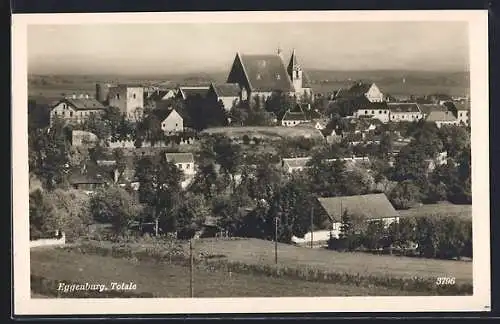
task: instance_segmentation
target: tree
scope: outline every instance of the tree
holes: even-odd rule
[[[214,195],[214,191],[216,188],[218,177],[217,172],[213,163],[208,163],[200,165],[199,170],[196,175],[189,189],[192,192],[198,194],[203,194],[206,199],[212,199]]]
[[[355,250],[361,246],[363,242],[362,239],[362,234],[365,230],[366,225],[366,221],[364,216],[357,214],[350,213],[346,208],[342,213],[341,220],[340,233],[339,238],[341,242],[341,246],[346,249],[350,251]]]
[[[38,189],[29,194],[29,209],[30,231],[30,239],[36,239],[52,234],[62,226],[62,221],[57,217],[59,216],[56,212],[54,204],[50,200],[45,193]]]
[[[127,231],[131,222],[140,214],[139,206],[125,189],[117,187],[111,187],[104,190],[97,192],[97,194],[92,197],[91,204],[91,208],[92,214],[95,220],[102,223],[111,223],[113,230],[116,235],[125,234]]]
[[[370,221],[367,226],[366,230],[363,234],[363,246],[371,250],[375,250],[383,247],[382,245],[385,234],[385,229],[383,221]]]
[[[126,164],[125,156],[123,150],[119,148],[115,148],[114,150],[113,148],[113,157],[116,163],[116,171],[117,169],[119,175],[121,176],[125,170],[127,165]]]
[[[92,216],[90,206],[90,199],[88,195],[80,191],[72,189],[68,190],[57,189],[48,193],[48,197],[53,203],[59,221],[57,227],[65,233],[68,240],[75,240],[88,232],[88,227],[92,222]]]
[[[233,185],[233,190],[235,185],[234,177],[239,168],[241,161],[242,155],[240,146],[236,144],[233,144],[229,138],[224,137],[217,141],[214,146],[214,151],[216,154],[216,163],[220,164],[221,168],[225,173],[230,175],[232,179]]]
[[[161,220],[164,230],[176,230],[176,216],[182,197],[181,181],[183,180],[183,175],[176,165],[166,160],[165,153],[157,157],[142,157],[137,161],[135,174],[140,184],[138,192],[139,194],[139,202],[150,206],[153,212],[152,218],[155,222],[155,232],[157,236]]]
[[[112,134],[112,128],[108,121],[104,119],[104,118],[97,114],[92,114],[87,117],[81,125],[82,130],[88,131],[94,134],[102,141],[106,143],[110,138]]]
[[[415,204],[419,202],[421,198],[421,194],[420,189],[413,181],[409,180],[404,181],[399,183],[394,187],[389,196],[389,199],[396,209],[407,209],[411,207]]]
[[[415,228],[417,227],[416,219],[412,217],[403,217],[398,222],[394,222],[390,224],[388,230],[389,240],[393,246],[401,248],[405,248],[409,246],[412,242],[415,242],[416,238]]]
[[[201,227],[207,217],[210,213],[209,208],[205,199],[202,195],[188,193],[184,198],[182,203],[178,211],[176,223],[176,229],[181,238],[190,238],[194,235],[195,231]]]
[[[46,187],[50,190],[57,186],[65,183],[70,160],[69,156],[70,152],[70,146],[67,139],[67,134],[65,126],[62,121],[56,120],[49,129],[42,129],[34,130],[29,136],[28,140],[29,150],[29,163],[30,171],[37,175],[44,183]]]

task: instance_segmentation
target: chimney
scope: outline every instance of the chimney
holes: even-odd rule
[[[88,99],[89,99],[89,95],[87,94],[85,94],[85,98]]]
[[[72,99],[76,99],[76,95],[74,92],[72,95]]]

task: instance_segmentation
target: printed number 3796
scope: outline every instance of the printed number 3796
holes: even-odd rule
[[[436,285],[454,285],[455,283],[455,277],[438,277],[436,281]]]

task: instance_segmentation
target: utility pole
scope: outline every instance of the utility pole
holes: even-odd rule
[[[194,260],[193,259],[193,252],[192,237],[189,241],[190,253],[190,297],[192,298],[194,297],[193,288],[194,284],[193,275]]]
[[[278,217],[275,217],[275,264],[279,263],[278,262],[278,258],[277,245],[278,229]]]
[[[314,206],[312,206],[311,209],[311,248],[313,248],[313,220]]]

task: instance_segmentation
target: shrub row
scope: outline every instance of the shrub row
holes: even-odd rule
[[[292,279],[330,283],[334,283],[367,287],[374,286],[399,289],[404,291],[408,291],[432,293],[438,295],[472,295],[473,291],[473,284],[465,283],[458,283],[454,285],[436,285],[436,280],[432,278],[415,277],[409,278],[400,278],[389,275],[382,276],[376,275],[364,275],[359,273],[326,271],[310,267],[294,267],[279,265],[278,266],[265,264],[248,264],[235,261],[217,260],[207,262],[212,269],[222,269],[226,271],[259,275],[265,275],[275,277],[284,277]]]
[[[66,281],[54,280],[43,277],[44,276],[31,275],[31,289],[33,292],[52,297],[77,298],[155,298],[154,294],[146,292],[139,293],[131,291],[108,290],[100,292],[93,290],[78,290],[68,293],[61,292],[57,289],[62,282],[66,285],[77,284],[72,282]]]
[[[408,291],[431,293],[438,295],[471,295],[473,290],[472,284],[466,283],[458,283],[454,285],[438,286],[434,278],[425,278],[421,277],[403,278],[396,277],[389,275],[374,275],[345,272],[326,271],[311,267],[261,264],[251,264],[235,261],[229,261],[222,255],[214,256],[194,257],[197,268],[205,270],[219,270],[258,275],[264,275],[274,277],[284,277],[293,279],[360,286],[378,286],[388,288],[393,288]],[[136,260],[163,262],[169,262],[184,266],[189,266],[189,254],[170,254],[166,251],[161,251],[161,246],[153,248],[145,248],[134,251],[130,246],[122,246],[104,247],[93,244],[83,244],[79,247],[73,248],[82,253],[91,253],[118,258],[130,258]]]

